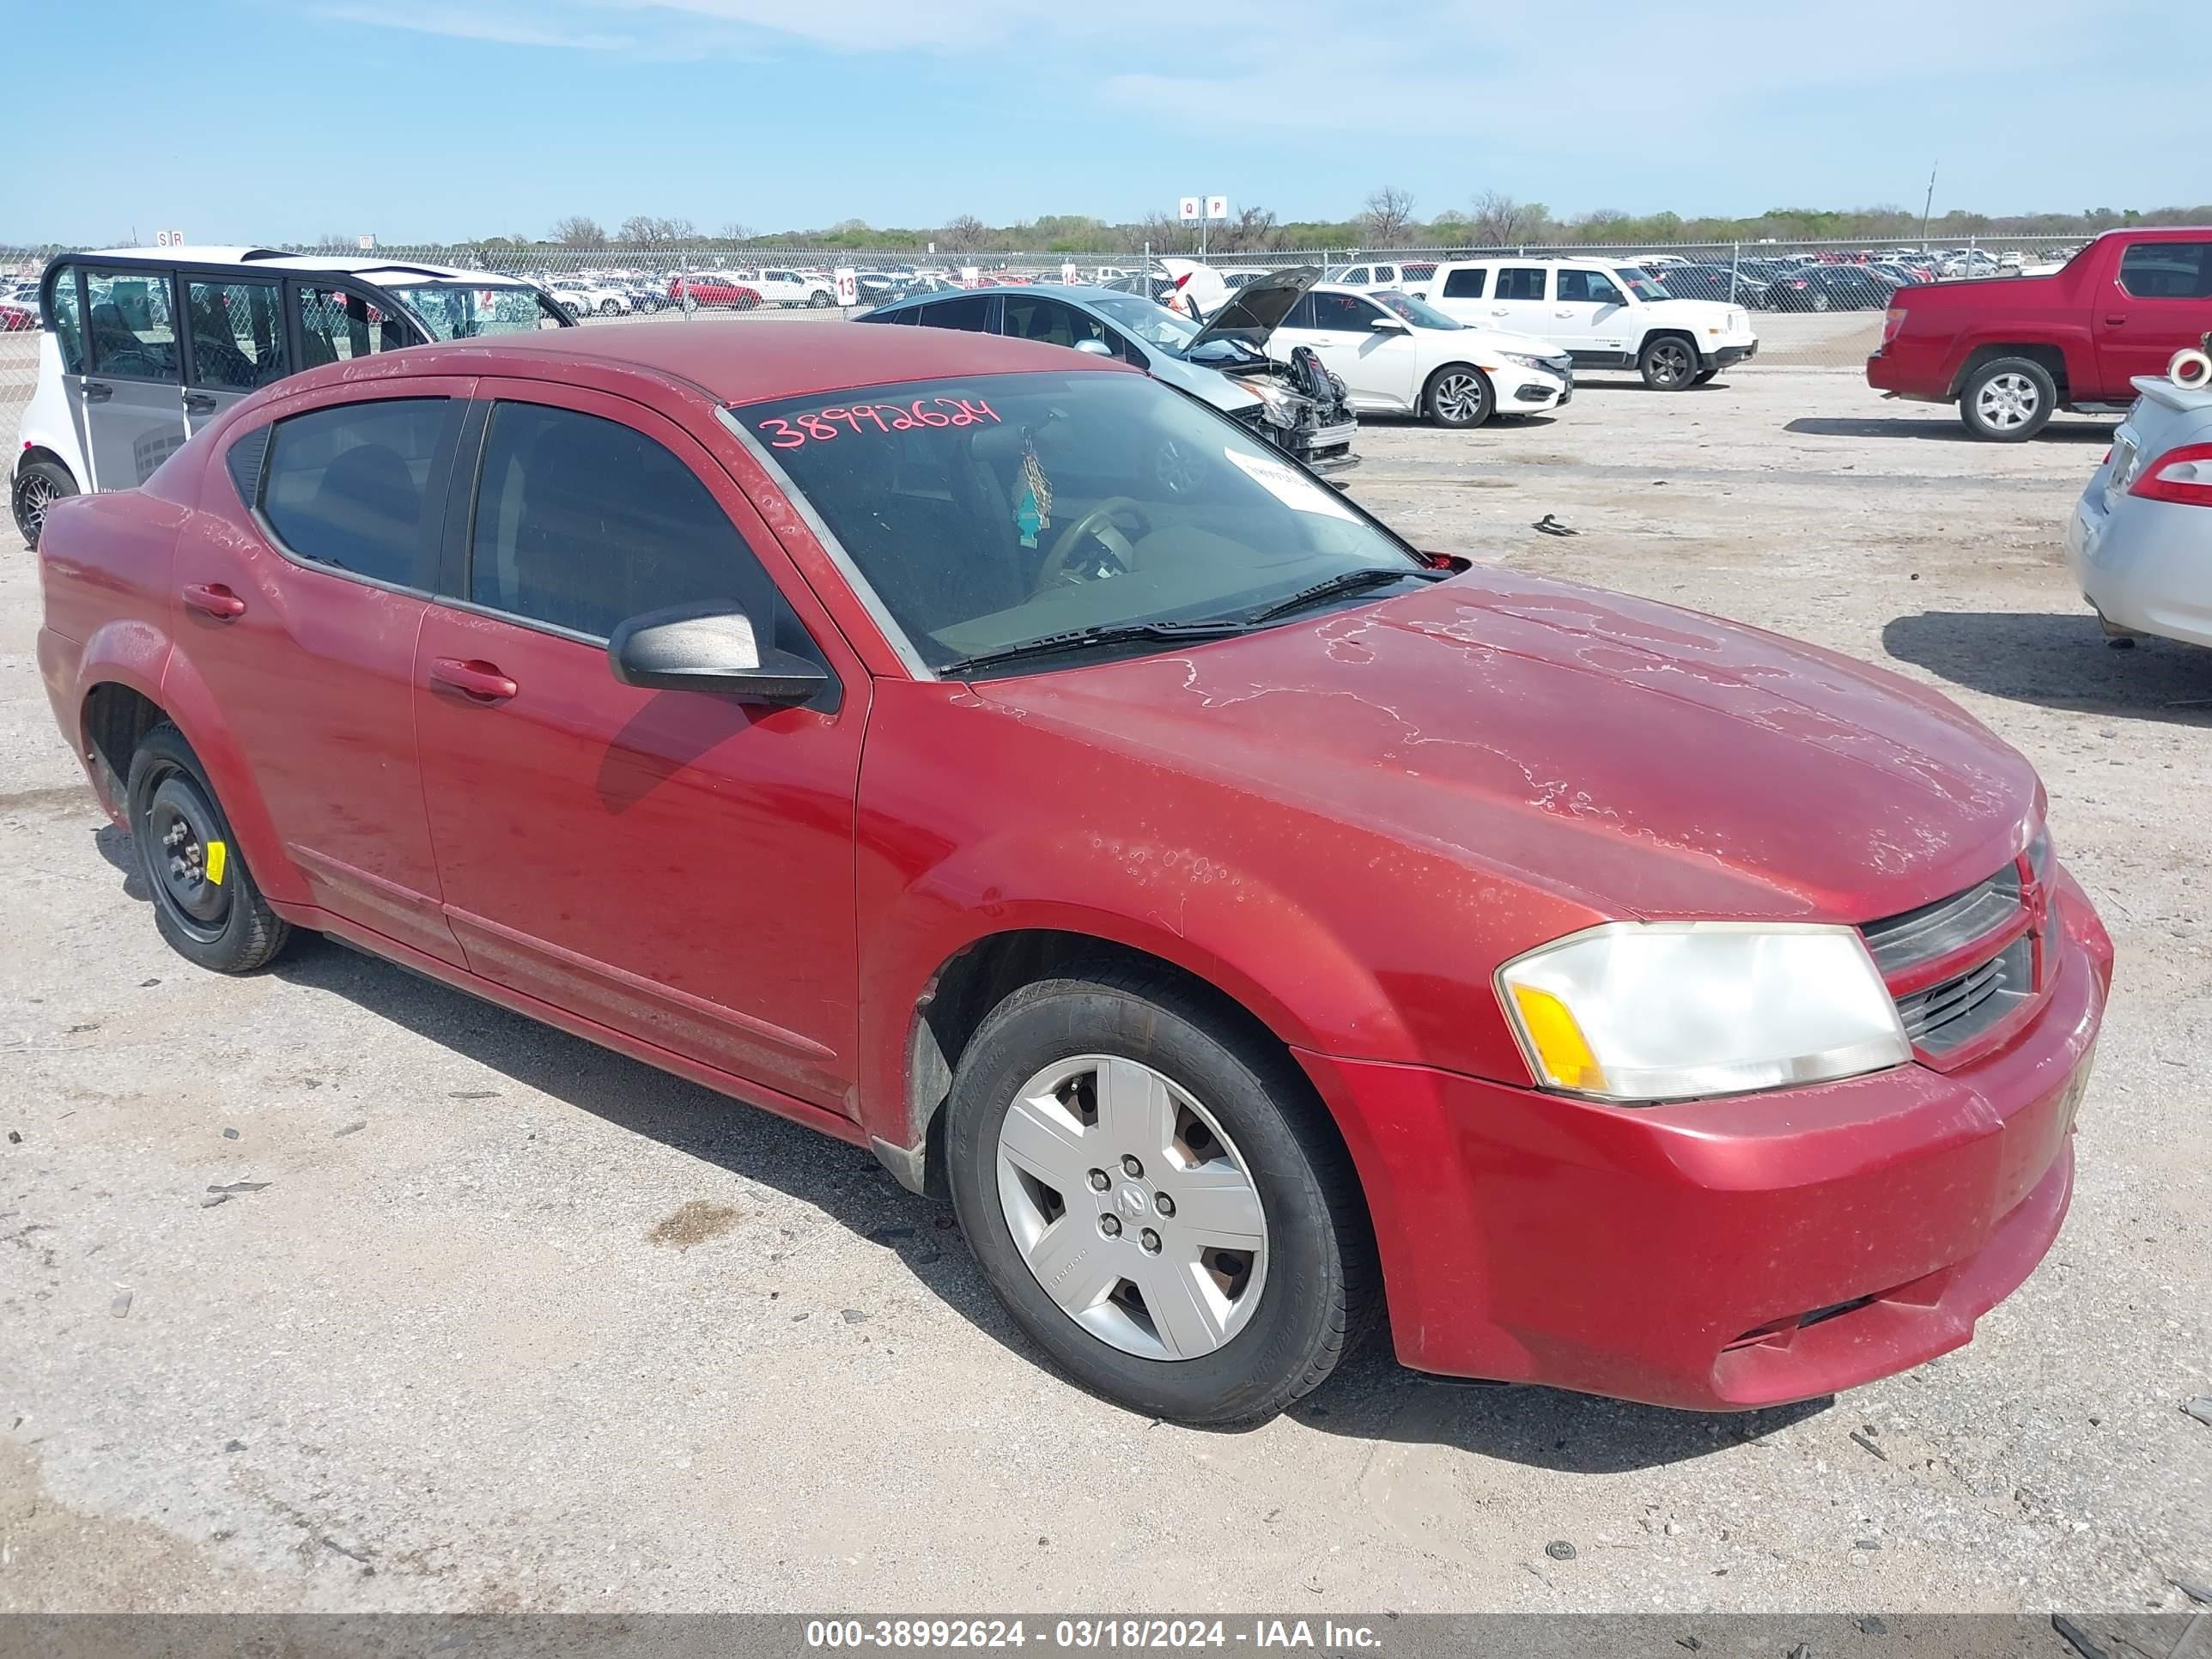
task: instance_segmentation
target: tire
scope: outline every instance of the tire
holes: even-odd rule
[[[200,967],[232,975],[254,972],[278,956],[289,939],[290,926],[270,909],[247,868],[201,764],[175,726],[165,722],[147,733],[131,759],[125,792],[126,814],[142,874],[147,884],[161,935],[179,954]],[[205,878],[215,847],[221,846],[222,866],[213,882]]]
[[[1372,1237],[1349,1158],[1302,1074],[1281,1050],[1168,974],[1107,963],[1079,965],[1013,993],[988,1017],[962,1057],[949,1097],[944,1141],[954,1207],[983,1273],[1022,1329],[1076,1383],[1134,1413],[1197,1426],[1224,1429],[1267,1420],[1319,1385],[1364,1334],[1379,1305]],[[1224,1252],[1221,1239],[1250,1239],[1250,1247]],[[1053,1090],[1065,1081],[1073,1111]],[[1095,1106],[1107,1077],[1107,1111]]]
[[[1810,308],[1816,313],[1826,313],[1831,309],[1831,297],[1824,289],[1814,293],[1811,297]]]
[[[1655,390],[1677,392],[1688,389],[1693,383],[1698,368],[1698,355],[1694,344],[1680,335],[1662,334],[1647,340],[1638,356],[1637,367],[1645,386]]]
[[[1711,368],[1701,369],[1693,378],[1692,386],[1703,386],[1708,384],[1717,377],[1721,371],[1717,366]]]
[[[2033,438],[2046,425],[2057,407],[2058,397],[2055,379],[2043,364],[2025,357],[2002,357],[1984,363],[1970,374],[1961,388],[1959,415],[1972,435],[1988,441],[2020,442]]]
[[[76,482],[65,467],[52,460],[24,462],[15,471],[11,486],[11,505],[16,526],[27,544],[36,550],[46,513],[54,501],[80,494]]]
[[[828,308],[835,303],[834,295],[820,290],[816,290],[811,295],[808,303],[811,308],[820,309]]]
[[[1470,429],[1484,425],[1496,411],[1495,389],[1486,373],[1471,364],[1446,364],[1432,374],[1424,389],[1421,406],[1425,418],[1432,424],[1450,428]]]
[[[608,299],[601,301],[598,308],[600,315],[611,318],[620,314],[621,307],[617,301],[612,299]]]

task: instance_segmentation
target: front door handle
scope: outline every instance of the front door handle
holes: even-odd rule
[[[213,394],[200,392],[187,392],[184,398],[184,408],[188,413],[203,414],[214,411],[217,405],[217,399]]]
[[[2124,315],[2108,315],[2105,317],[2104,321],[2107,326],[2116,326],[2124,325],[2127,319]]]
[[[430,682],[458,691],[473,700],[486,703],[505,701],[517,696],[519,688],[514,681],[501,673],[496,665],[477,659],[435,659],[429,667]]]
[[[86,402],[106,402],[113,396],[113,387],[105,383],[88,380],[83,383],[82,392]]]
[[[233,620],[244,614],[247,608],[246,601],[223,584],[189,584],[181,590],[182,601],[189,609],[218,620]]]

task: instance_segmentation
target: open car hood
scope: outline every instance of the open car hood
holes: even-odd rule
[[[1257,350],[1279,325],[1298,300],[1323,276],[1320,266],[1300,266],[1272,272],[1233,292],[1224,305],[1183,349],[1187,356],[1211,341],[1226,339]]]

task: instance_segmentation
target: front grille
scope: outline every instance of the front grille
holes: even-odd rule
[[[1897,1006],[1907,1036],[1917,1048],[1937,1054],[1956,1048],[1996,1025],[2013,1007],[2033,994],[2033,937],[2025,933],[2001,952],[1957,976],[1897,999]]]
[[[1998,928],[2015,915],[2022,901],[2018,868],[2009,864],[1991,877],[1951,897],[1867,925],[1861,930],[1878,969],[1887,976],[1954,951]]]

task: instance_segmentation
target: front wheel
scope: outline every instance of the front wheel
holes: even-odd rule
[[[1495,391],[1487,376],[1477,367],[1456,363],[1440,369],[1431,377],[1424,393],[1423,406],[1427,420],[1437,425],[1456,428],[1474,428],[1485,423],[1495,411]]]
[[[601,316],[611,318],[620,313],[621,307],[617,301],[611,298],[601,301],[598,308]]]
[[[2027,358],[2000,358],[1982,365],[1971,374],[1961,389],[1960,417],[1969,431],[1978,437],[1990,441],[2017,442],[2031,439],[2045,426],[2057,408],[2057,392],[2055,380],[2045,365]]]
[[[1348,1157],[1305,1079],[1281,1049],[1170,975],[1101,963],[1022,988],[990,1014],[962,1058],[951,1093],[945,1142],[951,1192],[963,1232],[987,1279],[1025,1333],[1079,1384],[1143,1415],[1212,1428],[1253,1424],[1273,1416],[1320,1384],[1358,1339],[1375,1305],[1373,1243]]]
[[[173,948],[198,966],[225,974],[246,974],[264,966],[281,951],[290,936],[289,925],[271,910],[250,874],[200,762],[175,725],[164,723],[149,731],[131,757],[125,791],[126,815],[142,872],[151,895],[158,930]]]
[[[54,502],[81,492],[72,475],[57,461],[40,460],[24,462],[15,473],[11,489],[11,502],[15,525],[25,543],[35,551],[43,531],[47,514]]]
[[[1699,367],[1696,349],[1688,341],[1676,335],[1662,335],[1648,341],[1639,355],[1637,366],[1646,387],[1665,391],[1686,390],[1692,384]]]
[[[1698,386],[1703,386],[1711,382],[1720,372],[1718,367],[1699,370],[1693,378],[1692,384]]]
[[[834,295],[827,292],[817,290],[811,295],[809,302],[811,307],[817,309],[828,308],[835,303]]]

